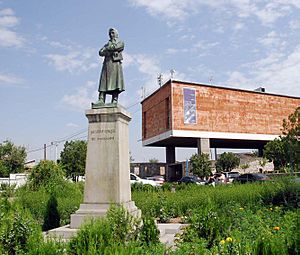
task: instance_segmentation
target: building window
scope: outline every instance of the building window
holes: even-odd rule
[[[147,128],[146,127],[147,123],[146,118],[146,112],[143,112],[143,138],[146,138],[147,132]]]
[[[169,98],[170,97],[166,98],[165,103],[165,108],[166,114],[165,112],[166,120],[166,124],[165,122],[166,126],[166,129],[170,129],[170,100]]]
[[[184,108],[184,124],[196,124],[196,94],[195,89],[187,88],[183,88],[183,92]]]

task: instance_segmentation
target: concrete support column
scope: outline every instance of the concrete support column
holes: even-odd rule
[[[210,151],[210,142],[209,138],[198,138],[197,141],[198,154],[205,153],[209,155],[209,158],[211,158]]]
[[[176,160],[175,155],[175,146],[167,146],[166,149],[166,163],[168,164],[175,163]]]
[[[259,148],[258,151],[258,155],[259,157],[263,157],[263,148]]]

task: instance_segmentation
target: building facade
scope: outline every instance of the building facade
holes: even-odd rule
[[[300,98],[298,97],[273,94],[269,93],[202,84],[193,83],[175,80],[170,80],[161,87],[142,101],[142,141],[144,146],[157,146],[166,148],[166,162],[170,164],[175,163],[175,147],[185,147],[198,148],[198,152],[210,153],[210,148],[227,148],[258,149],[260,153],[267,142],[276,138],[281,134],[282,123],[300,104]]]

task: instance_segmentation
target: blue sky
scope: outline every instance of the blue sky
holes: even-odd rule
[[[235,0],[177,0],[118,0],[106,1],[52,0],[6,1],[0,0],[0,142],[8,138],[18,145],[24,145],[28,152],[28,159],[41,159],[43,155],[43,143],[48,145],[48,158],[55,159],[55,145],[51,146],[51,142],[60,141],[57,146],[59,152],[63,148],[64,139],[85,139],[87,134],[87,121],[84,112],[97,97],[97,90],[102,61],[98,54],[99,49],[108,41],[107,31],[112,26],[119,30],[120,38],[125,42],[124,59],[123,63],[126,91],[120,95],[120,103],[131,112],[133,118],[130,125],[130,150],[136,161],[147,161],[150,157],[165,161],[164,150],[160,148],[143,148],[141,144],[141,87],[145,88],[146,96],[158,88],[157,79],[158,73],[162,73],[165,81],[170,78],[170,70],[175,69],[175,79],[233,87],[251,90],[261,86],[265,87],[267,92],[300,96],[300,0],[271,0],[267,1]],[[178,150],[176,159],[185,160],[190,152]]]

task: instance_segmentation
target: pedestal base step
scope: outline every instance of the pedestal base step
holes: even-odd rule
[[[85,203],[80,205],[80,207],[76,212],[76,213],[71,215],[71,221],[70,228],[73,229],[78,229],[84,222],[94,218],[97,218],[104,217],[109,209],[113,204],[106,203],[104,204],[89,204]],[[117,206],[121,206],[129,213],[133,216],[137,218],[141,218],[141,212],[135,205],[134,201],[131,201],[119,204],[114,204]]]
[[[175,235],[184,230],[182,229],[188,225],[186,224],[157,224],[157,226],[160,232],[160,242],[168,246],[169,247],[174,247],[175,245],[174,240],[175,242]],[[46,235],[46,238],[58,238],[62,240],[63,241],[67,241],[77,234],[78,229],[74,229],[70,228],[70,224],[62,227],[50,230]]]

